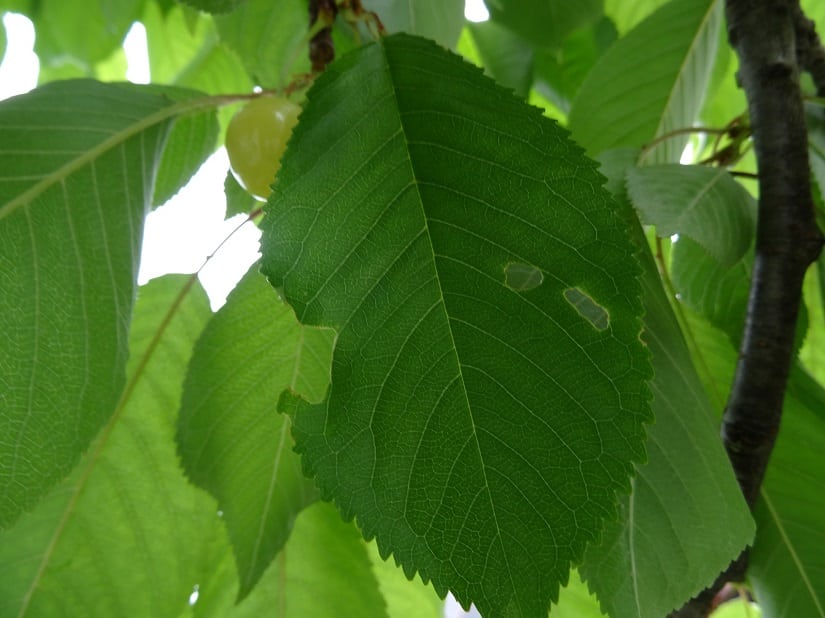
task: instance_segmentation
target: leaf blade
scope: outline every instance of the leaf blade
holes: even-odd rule
[[[156,90],[126,85],[108,85],[81,80],[55,83],[3,102],[0,108],[3,147],[0,155],[6,179],[0,186],[0,270],[2,274],[0,368],[4,404],[0,422],[0,527],[6,527],[68,472],[117,403],[124,380],[129,322],[132,312],[143,218],[150,202],[153,179],[175,104]]]
[[[712,68],[722,22],[722,3],[717,0],[687,0],[683,2],[671,2],[661,7],[615,44],[603,55],[580,88],[570,111],[569,125],[575,139],[594,155],[612,148],[625,147],[642,147],[655,138],[674,130],[691,126],[701,109]],[[656,146],[647,155],[646,161],[650,163],[678,162],[687,140],[687,136],[676,135]],[[638,66],[646,66],[646,71],[637,71]]]
[[[302,474],[297,455],[293,454],[289,419],[274,412],[271,404],[286,388],[300,393],[312,400],[321,400],[327,382],[332,341],[330,332],[303,328],[296,322],[290,308],[280,301],[254,266],[231,294],[199,339],[187,373],[178,425],[177,440],[183,466],[192,481],[210,491],[218,500],[236,557],[240,579],[239,600],[248,594],[287,539],[297,514],[317,499],[314,487]]]
[[[334,497],[345,517],[357,516],[367,538],[377,535],[382,554],[393,551],[409,575],[418,570],[441,594],[449,587],[463,603],[475,602],[481,611],[544,614],[573,560],[612,509],[613,492],[626,486],[624,462],[611,469],[592,448],[595,443],[616,449],[611,464],[641,457],[642,421],[646,416],[645,354],[638,341],[638,307],[632,249],[592,166],[559,128],[455,58],[419,39],[398,35],[339,60],[316,83],[287,152],[264,222],[263,271],[290,302],[302,322],[337,328],[331,391],[325,404],[311,406],[289,397],[283,404],[294,411],[294,434],[307,471],[315,475],[324,496]],[[543,284],[520,292],[505,286],[505,268],[514,261],[541,269]],[[563,295],[574,288],[609,312],[610,329],[597,329]],[[565,401],[578,435],[561,437],[545,415],[547,401]],[[429,551],[423,539],[426,531],[449,543],[450,562]],[[457,130],[490,131],[462,153],[454,140]],[[542,438],[522,456],[513,441],[528,439],[515,428],[527,424]],[[580,401],[580,383],[566,367],[572,362],[598,385]],[[596,227],[607,264],[623,264],[609,273],[587,239]],[[554,484],[570,488],[592,508],[569,504]],[[549,470],[538,452],[548,448],[558,457]],[[498,123],[503,115],[517,136],[508,141]],[[590,416],[598,399],[605,426]],[[591,344],[605,354],[578,356]],[[526,396],[518,385],[544,385]],[[520,183],[529,184],[509,195],[501,189]],[[533,492],[513,481],[529,477]],[[528,545],[546,548],[538,557],[526,549]],[[518,516],[502,504],[518,504]],[[545,354],[551,345],[561,356]],[[524,152],[544,153],[532,160]],[[496,182],[477,184],[490,175]],[[554,207],[543,211],[546,198]]]

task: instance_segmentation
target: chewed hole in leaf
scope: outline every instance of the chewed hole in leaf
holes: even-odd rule
[[[595,328],[600,331],[607,330],[610,320],[609,314],[605,308],[600,305],[590,296],[578,288],[568,288],[564,293],[564,297],[576,310],[585,319]]]
[[[536,288],[542,284],[544,280],[544,276],[542,272],[539,268],[528,264],[514,262],[506,265],[504,270],[505,276],[505,285],[514,291],[525,292]]]

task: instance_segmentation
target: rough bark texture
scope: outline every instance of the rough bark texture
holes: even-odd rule
[[[795,331],[804,274],[819,254],[824,240],[815,223],[807,148],[807,136],[799,77],[800,68],[812,72],[819,88],[825,85],[825,57],[812,23],[804,17],[797,0],[726,0],[726,12],[729,40],[740,59],[739,81],[747,97],[759,175],[759,208],[753,277],[740,356],[722,424],[722,438],[744,496],[751,507],[755,504],[779,429],[786,384],[793,355]],[[712,586],[673,615],[682,618],[706,616],[718,591],[726,581],[742,579],[748,565],[745,553]]]

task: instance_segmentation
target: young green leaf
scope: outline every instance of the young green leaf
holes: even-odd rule
[[[536,47],[559,48],[570,33],[595,21],[602,15],[603,0],[580,0],[573,2],[566,0],[485,0],[492,19],[511,29]]]
[[[112,412],[121,396],[144,215],[151,201],[151,186],[166,134],[177,109],[175,102],[156,89],[79,80],[54,83],[0,103],[0,165],[5,180],[0,185],[0,397],[3,401],[0,417],[0,528],[5,527],[70,471],[91,439]]]
[[[363,0],[364,7],[375,12],[389,32],[404,32],[430,38],[447,48],[454,48],[464,25],[464,0]]]
[[[201,329],[211,316],[206,296],[190,276],[174,276],[153,281],[139,290],[131,332],[127,395],[72,475],[52,490],[33,512],[23,515],[13,528],[0,534],[0,616],[47,618],[64,616],[153,618],[180,614],[193,587],[211,568],[206,558],[204,541],[222,527],[213,500],[189,484],[178,465],[173,442],[174,424],[186,363]]]
[[[254,266],[242,280],[210,323],[196,345],[184,387],[177,438],[183,466],[192,480],[212,493],[217,499],[227,527],[237,561],[240,583],[239,598],[246,596],[286,541],[296,516],[304,507],[316,500],[315,488],[303,475],[298,457],[293,453],[289,419],[273,410],[273,403],[284,389],[290,389],[313,401],[321,401],[328,383],[332,341],[331,332],[303,327],[297,323],[292,310],[279,299]]]
[[[307,33],[309,25],[306,0],[247,0],[241,6],[230,14],[215,17],[221,40],[237,53],[249,74],[257,85],[267,88],[282,87],[289,83],[293,75],[309,72],[310,68],[307,52]]]
[[[615,147],[639,147],[671,131],[691,126],[702,108],[722,25],[722,0],[681,0],[666,4],[651,15],[609,49],[590,72],[580,89],[570,111],[569,125],[575,139],[594,155]],[[678,162],[687,140],[688,135],[677,135],[667,139],[647,154],[645,163]]]
[[[741,259],[752,244],[756,223],[756,201],[725,169],[674,164],[664,164],[631,168],[627,174],[628,193],[643,223],[656,226],[657,235],[664,238],[675,234],[691,238],[699,244],[726,269]]]
[[[325,497],[334,499],[346,518],[356,517],[366,537],[376,536],[383,556],[392,552],[410,575],[417,571],[442,594],[451,589],[462,603],[474,602],[487,615],[543,616],[570,568],[612,514],[617,491],[627,490],[633,461],[641,461],[648,409],[648,357],[639,339],[641,306],[633,246],[594,165],[557,125],[453,55],[422,39],[395,35],[340,59],[316,81],[288,150],[264,220],[263,270],[306,324],[329,326],[337,330],[330,393],[318,406],[288,396],[281,404],[293,413],[297,448]],[[566,298],[565,291],[576,288],[606,313],[607,326],[599,329]],[[506,270],[513,262],[541,270],[540,284],[524,290],[507,286]]]
[[[750,554],[748,577],[765,616],[784,618],[807,616],[822,618],[825,614],[825,537],[821,527],[822,513],[825,508],[825,470],[820,464],[825,444],[825,425],[822,411],[825,407],[825,390],[797,365],[791,371],[784,406],[782,425],[754,514],[758,526],[756,538]],[[735,348],[703,320],[689,314],[691,331],[701,353],[706,372],[707,390],[716,394],[716,405],[720,415],[727,397],[738,355]],[[733,531],[733,527],[728,527],[723,534]]]
[[[417,613],[410,613],[403,616],[388,615],[379,582],[374,574],[367,546],[353,525],[344,523],[332,505],[318,501],[300,513],[286,545],[263,575],[259,583],[248,596],[236,604],[236,569],[227,555],[225,544],[215,543],[216,559],[209,562],[213,567],[208,577],[199,582],[197,601],[192,609],[192,618],[257,618],[274,615],[280,618],[425,618],[421,607],[416,608]]]

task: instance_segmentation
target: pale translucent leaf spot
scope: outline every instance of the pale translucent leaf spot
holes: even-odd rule
[[[609,313],[589,295],[584,292],[579,288],[568,288],[564,293],[564,297],[576,310],[585,319],[595,328],[600,331],[606,330],[610,323]]]
[[[534,266],[522,263],[514,262],[506,265],[504,269],[505,279],[505,285],[509,288],[515,291],[522,292],[532,290],[540,286],[544,280],[544,276],[541,270]]]

